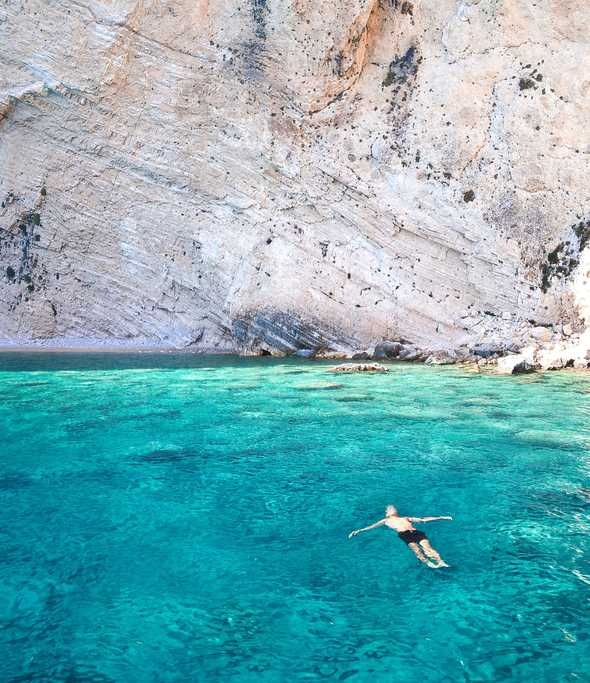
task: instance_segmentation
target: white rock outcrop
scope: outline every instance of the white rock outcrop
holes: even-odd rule
[[[6,0],[0,4],[0,340],[17,343],[156,344],[214,350],[362,349],[388,338],[434,351],[485,342],[525,344],[532,334],[545,344],[562,329],[578,335],[590,315],[590,186],[587,173],[590,148],[590,4],[570,0],[531,3],[524,0],[336,0],[330,3],[302,0]]]
[[[510,355],[503,357],[498,360],[496,372],[499,374],[505,374],[507,375],[528,373],[538,369],[538,365],[534,365],[529,362],[526,357],[520,354],[516,354],[514,355]]]

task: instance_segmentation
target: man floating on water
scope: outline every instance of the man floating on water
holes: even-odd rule
[[[355,536],[362,532],[382,526],[386,526],[391,529],[398,532],[398,536],[406,543],[420,561],[432,568],[450,567],[442,559],[440,555],[431,545],[427,537],[422,531],[416,530],[412,523],[422,523],[440,520],[452,520],[452,516],[422,517],[400,517],[394,505],[387,505],[385,512],[385,518],[371,525],[351,532],[348,538]]]

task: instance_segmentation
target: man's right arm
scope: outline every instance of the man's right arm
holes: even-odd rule
[[[385,519],[383,519],[369,526],[352,531],[349,535],[348,538],[350,538],[357,535],[362,532],[376,528],[384,524],[385,523]]]

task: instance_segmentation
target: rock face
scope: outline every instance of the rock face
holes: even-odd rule
[[[590,318],[590,186],[586,179],[590,143],[590,52],[587,33],[590,5],[573,0],[513,1],[287,0],[54,0],[6,0],[0,8],[0,340],[24,341],[152,343],[215,350],[364,349],[384,339],[404,339],[419,348],[456,348],[461,345],[526,343],[533,329],[544,341],[549,323],[579,333]]]

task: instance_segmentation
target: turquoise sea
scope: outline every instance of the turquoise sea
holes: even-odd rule
[[[489,681],[561,682],[590,680],[590,377],[571,372],[513,377],[474,375],[458,368],[392,364],[389,375],[338,375],[327,373],[329,363],[162,354],[0,354],[0,681],[176,682],[379,681],[398,683]],[[455,520],[422,525],[451,568],[434,571],[420,564],[394,533],[381,528],[348,540],[348,531],[380,519],[388,502],[409,516],[452,515]]]

